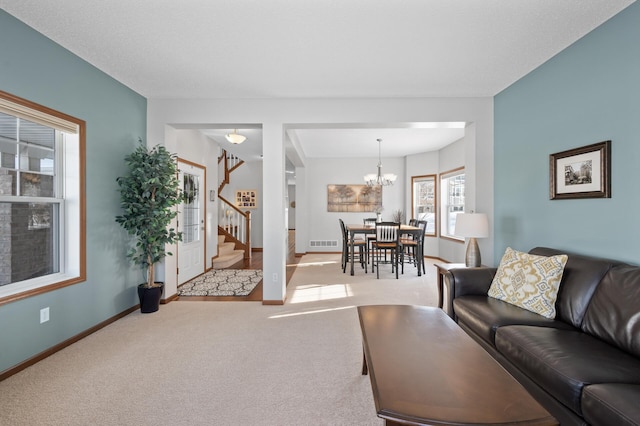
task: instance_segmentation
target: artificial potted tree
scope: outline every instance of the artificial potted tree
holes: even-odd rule
[[[140,140],[140,145],[124,158],[128,168],[128,175],[116,178],[120,190],[121,206],[124,214],[116,216],[116,221],[131,235],[135,236],[136,242],[127,255],[132,262],[146,271],[146,282],[138,286],[141,313],[157,312],[165,283],[154,281],[154,265],[171,253],[166,251],[165,244],[173,244],[181,239],[181,234],[169,226],[172,219],[178,214],[174,207],[182,202],[182,196],[177,175],[177,158],[164,147],[159,145],[149,148]]]

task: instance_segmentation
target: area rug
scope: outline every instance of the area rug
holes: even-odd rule
[[[246,296],[253,290],[262,279],[262,270],[257,270],[218,269],[220,270],[212,270],[200,276],[193,279],[178,287],[178,296]]]

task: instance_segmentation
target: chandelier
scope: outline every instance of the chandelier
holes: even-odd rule
[[[368,174],[363,177],[367,186],[388,186],[393,185],[396,180],[397,176],[394,174],[383,174],[381,169],[382,165],[381,158],[381,145],[382,139],[377,139],[379,146],[379,161],[377,167],[377,174]]]
[[[240,144],[244,142],[247,138],[245,138],[247,137],[237,133],[237,129],[234,129],[233,133],[226,134],[225,136],[227,140],[231,143],[236,144]]]

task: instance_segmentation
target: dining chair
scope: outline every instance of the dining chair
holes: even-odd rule
[[[364,226],[367,227],[374,228],[377,221],[377,217],[372,217],[368,218],[364,218],[363,221]],[[376,238],[375,234],[366,234],[365,237],[367,241],[367,248],[370,254],[372,253],[372,243]],[[366,260],[372,265],[372,273],[373,271],[373,262],[370,255]]]
[[[424,258],[424,235],[427,225],[427,221],[416,220],[412,226],[418,227],[422,231],[417,234],[403,235],[400,239],[400,243],[401,247],[400,252],[400,261],[403,274],[404,272],[404,263],[413,263],[418,269],[422,267],[422,272],[425,273]],[[417,253],[419,248],[422,255],[422,259],[418,259]]]
[[[422,265],[422,273],[424,274],[426,273],[425,266],[425,257],[424,252],[425,254],[424,248],[426,229],[428,225],[428,221],[424,220],[418,220],[418,224],[422,229],[420,245],[421,259],[419,259],[419,261]]]
[[[391,263],[393,273],[395,270],[396,278],[398,280],[398,275],[400,251],[400,230],[399,232],[400,224],[395,222],[380,222],[375,224],[376,230],[376,239],[372,244],[374,252],[375,250],[374,265],[377,274],[377,278],[379,278],[379,267],[381,263]],[[387,252],[390,252],[390,261],[387,262]],[[384,262],[381,258],[384,251]]]
[[[364,218],[363,221],[365,226],[375,226],[376,222],[377,222],[377,218],[375,217],[371,218]]]
[[[342,245],[342,261],[341,265],[344,274],[346,272],[346,268],[351,259],[351,247],[353,244],[354,263],[357,259],[367,274],[367,269],[368,249],[367,242],[364,238],[358,237],[354,238],[353,241],[349,238],[349,233],[343,220],[339,219],[342,235],[343,244]]]
[[[409,220],[408,225],[410,226],[417,227],[417,224],[418,220],[414,218],[413,218]],[[414,238],[414,234],[412,233],[403,233],[405,234],[401,234],[401,240],[404,238]]]

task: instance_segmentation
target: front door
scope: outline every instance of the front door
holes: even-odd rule
[[[182,240],[178,244],[178,285],[182,284],[204,272],[205,268],[205,193],[205,175],[203,167],[187,162],[179,161],[179,179],[186,198],[179,207],[178,220],[178,229],[182,234]]]

